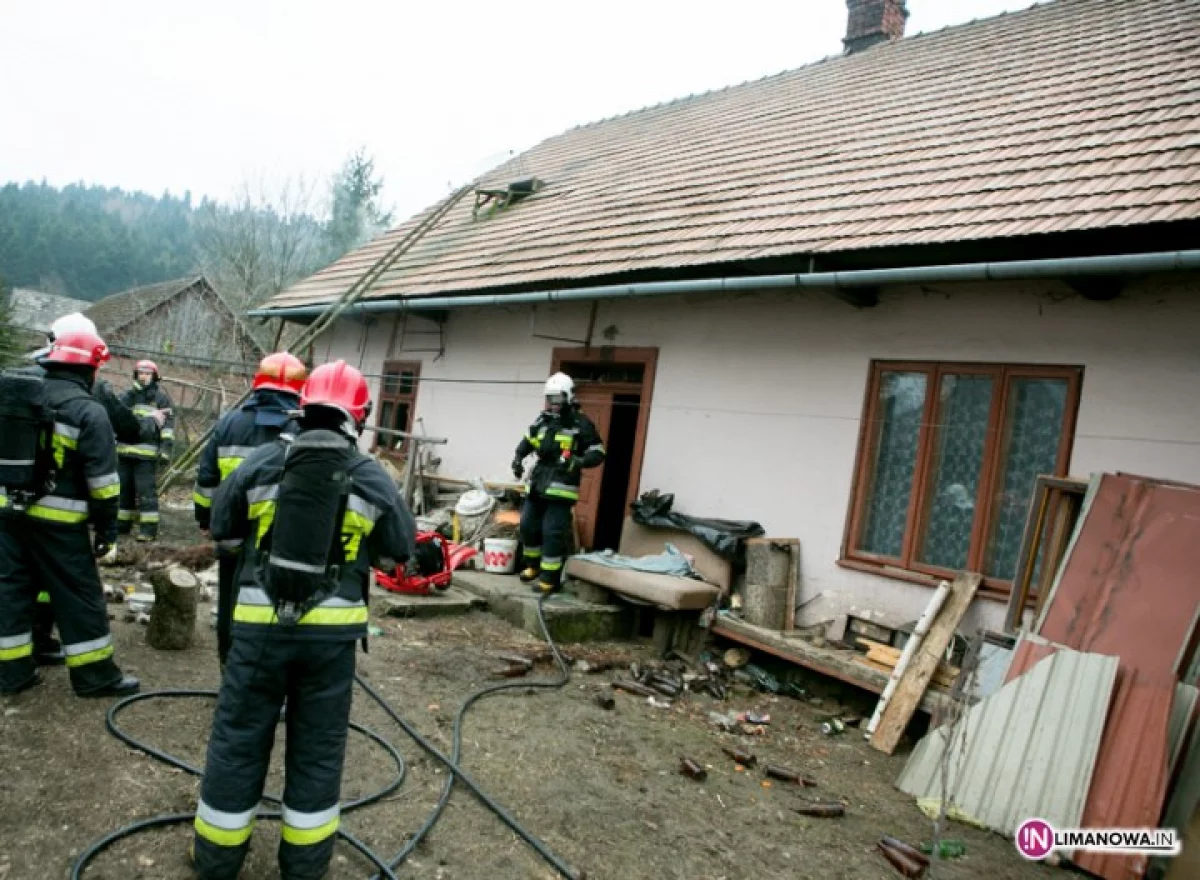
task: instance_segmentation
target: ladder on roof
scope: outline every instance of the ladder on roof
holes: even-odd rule
[[[456,191],[390,249],[317,317],[300,336],[286,347],[284,351],[302,350],[312,343],[370,289],[404,254],[445,217],[464,196],[476,187],[473,181]],[[174,461],[158,482],[157,492],[161,493],[194,464],[215,428],[215,422]],[[247,391],[229,409],[236,408],[247,400],[253,392]]]

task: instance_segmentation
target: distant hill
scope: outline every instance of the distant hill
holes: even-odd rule
[[[8,184],[0,188],[0,273],[12,286],[33,288],[58,295],[93,301],[116,291],[186,275],[196,270],[195,221],[198,208],[192,205],[189,193],[180,198],[166,194],[158,198],[146,194],[96,186],[71,185],[60,190],[45,183]]]

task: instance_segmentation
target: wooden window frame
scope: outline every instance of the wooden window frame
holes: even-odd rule
[[[952,579],[956,572],[916,560],[924,528],[928,521],[927,506],[936,434],[932,428],[943,374],[991,375],[995,382],[982,459],[982,470],[975,500],[975,514],[965,571],[981,572],[994,511],[991,503],[1002,460],[1001,442],[1012,378],[1059,378],[1067,380],[1067,401],[1053,476],[1066,477],[1072,451],[1083,375],[1082,366],[967,362],[871,360],[860,425],[854,473],[839,565],[927,586],[936,586],[942,579]],[[875,461],[875,424],[881,380],[885,372],[923,372],[927,377],[925,405],[917,442],[917,458],[900,557],[892,557],[868,553],[854,547],[865,511],[866,491],[871,481],[870,469]],[[1013,582],[985,576],[980,586],[981,596],[1007,601]]]
[[[386,403],[404,403],[408,405],[408,419],[403,431],[412,433],[421,376],[421,361],[389,360],[384,362],[381,372],[378,399],[374,412],[375,423],[376,427],[384,427],[382,421]],[[407,438],[397,447],[392,446],[393,439],[376,432],[371,446],[372,450],[390,458],[403,459],[407,454],[409,444]],[[387,394],[386,388],[389,376],[399,376],[410,371],[413,375],[412,392]]]

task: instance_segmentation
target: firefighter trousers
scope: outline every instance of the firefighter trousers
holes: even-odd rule
[[[156,491],[156,463],[154,459],[125,456],[119,458],[119,473],[121,490],[118,524],[118,534],[129,535],[135,523],[139,524],[139,535],[152,539],[157,537],[159,522],[159,506]]]
[[[235,580],[241,557],[239,552],[217,549],[218,565],[218,593],[216,630],[219,662],[224,668],[231,646],[231,627],[235,596]]]
[[[18,690],[30,683],[37,672],[34,651],[34,619],[37,596],[43,589],[49,594],[73,688],[80,695],[120,682],[123,674],[113,659],[113,642],[108,621],[107,608],[87,526],[50,524],[18,515],[4,515],[0,517],[0,692]]]
[[[319,880],[329,868],[340,817],[339,799],[348,730],[357,641],[267,640],[235,635],[231,646],[215,713],[195,825],[194,865],[202,880],[234,880],[246,856],[265,781],[281,707],[287,702],[282,830],[278,856],[283,880]]]
[[[560,583],[572,526],[572,503],[543,496],[531,491],[527,496],[522,511],[520,525],[520,536],[523,547],[523,567],[540,569],[540,581],[556,588]]]

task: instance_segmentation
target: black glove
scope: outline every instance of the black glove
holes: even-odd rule
[[[524,474],[524,466],[523,459],[519,458],[515,458],[512,463],[512,472],[515,478],[519,480],[523,478]]]
[[[582,469],[582,459],[578,456],[571,456],[566,461],[566,469],[569,474],[574,474]]]

